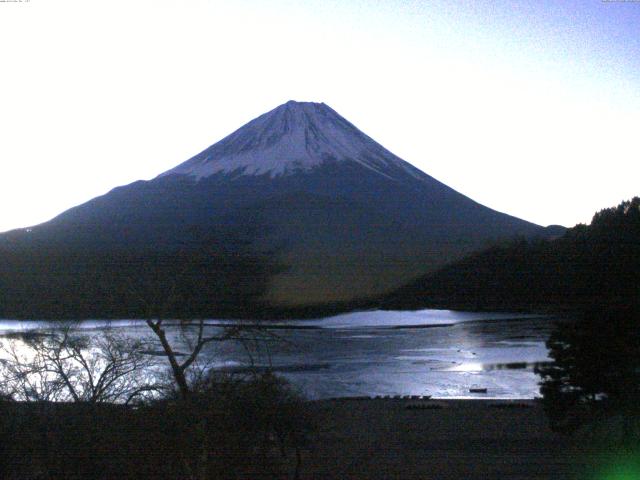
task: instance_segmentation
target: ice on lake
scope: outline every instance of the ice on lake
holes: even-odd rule
[[[323,398],[345,396],[410,395],[428,395],[445,398],[533,398],[539,395],[539,378],[534,372],[535,363],[549,361],[545,342],[555,322],[551,317],[520,314],[464,312],[445,310],[422,310],[418,311],[369,311],[348,313],[321,319],[270,323],[262,322],[260,327],[271,326],[267,339],[243,345],[235,343],[212,344],[202,352],[203,360],[221,371],[241,371],[270,368],[287,378],[309,398]],[[149,332],[142,320],[91,320],[73,324],[73,328],[91,336],[106,328],[120,329],[129,335],[148,336]],[[55,329],[56,325],[46,322],[22,322],[11,320],[0,320],[0,334],[35,329],[44,330]],[[173,322],[168,330],[173,341],[178,343],[178,350],[187,347],[189,332]],[[228,321],[208,320],[208,329],[218,329]],[[487,388],[487,394],[470,393],[469,388]]]

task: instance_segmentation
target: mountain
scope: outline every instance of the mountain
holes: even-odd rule
[[[181,252],[198,249],[212,237],[221,248],[243,244],[243,252],[267,259],[273,268],[264,288],[262,301],[277,307],[288,308],[359,301],[392,290],[417,277],[504,238],[550,236],[545,228],[485,207],[441,183],[385,149],[325,104],[290,101],[255,119],[187,161],[149,181],[133,182],[67,211],[46,223],[0,236],[0,247],[10,250],[17,248],[54,248],[69,251],[118,252]]]

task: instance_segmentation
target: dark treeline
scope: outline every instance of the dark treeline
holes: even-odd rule
[[[538,310],[547,311],[568,310],[581,311],[595,303],[613,305],[627,302],[630,297],[640,295],[640,198],[636,197],[613,208],[605,209],[595,214],[590,225],[579,224],[555,240],[518,240],[480,252],[406,286],[383,300],[384,308],[414,308],[439,307],[478,310]]]
[[[558,323],[547,342],[551,362],[537,366],[536,371],[541,377],[541,390],[544,406],[552,428],[559,431],[572,432],[586,425],[605,427],[606,434],[629,445],[636,445],[640,440],[640,312],[638,298],[630,297],[626,303],[618,302],[614,305],[598,304],[575,315],[575,320]]]
[[[278,270],[273,261],[274,256],[267,252],[257,253],[249,249],[245,242],[212,241],[201,247],[158,249],[137,247],[128,250],[118,249],[93,249],[76,246],[44,245],[0,246],[0,317],[22,319],[145,318],[161,316],[168,317],[195,318],[216,315],[226,317],[250,317],[252,312],[260,310],[262,299],[269,277]]]
[[[299,463],[299,450],[313,424],[302,401],[287,385],[269,374],[251,380],[235,381],[229,378],[210,384],[188,399],[168,399],[142,404],[136,408],[110,403],[0,402],[0,475],[5,479],[135,479],[150,478],[174,479],[295,478]]]

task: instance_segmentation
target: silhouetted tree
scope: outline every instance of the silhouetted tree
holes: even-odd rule
[[[199,479],[236,477],[243,478],[290,478],[285,472],[293,465],[292,478],[298,478],[301,458],[300,449],[305,443],[312,428],[311,418],[303,398],[284,380],[268,372],[254,375],[237,377],[210,371],[197,385],[192,385],[189,396],[185,398],[178,393],[177,397],[161,402],[151,408],[160,408],[167,420],[166,427],[176,437],[176,450],[182,460],[187,478]]]
[[[584,313],[578,320],[559,324],[547,342],[552,362],[538,367],[537,372],[542,376],[541,389],[544,404],[553,429],[571,431],[587,423],[612,415],[619,415],[628,420],[640,416],[640,313],[637,303],[624,306],[601,306]],[[631,435],[631,428],[627,428],[626,437]]]
[[[618,415],[625,419],[625,437],[632,435],[632,420],[640,415],[640,198],[636,197],[613,208],[602,210],[595,215],[590,226],[581,226],[571,230],[562,240],[565,251],[575,253],[575,257],[567,257],[576,263],[573,271],[579,273],[581,282],[591,284],[583,287],[591,294],[581,303],[575,321],[559,323],[547,343],[553,363],[537,368],[542,378],[541,387],[545,406],[553,427],[560,430],[573,430],[584,424],[605,416]]]
[[[83,335],[76,332],[69,326],[50,332],[29,332],[17,334],[5,340],[0,348],[3,358],[0,365],[1,378],[0,386],[4,395],[18,401],[67,401],[89,403],[131,403],[161,389],[151,374],[152,358],[144,354],[146,343],[109,331],[96,335]]]
[[[271,336],[262,329],[257,330],[250,325],[243,325],[240,321],[224,326],[210,327],[204,319],[184,321],[177,323],[172,326],[183,330],[182,343],[190,349],[188,353],[178,352],[167,336],[166,325],[172,323],[160,318],[147,318],[145,322],[158,339],[162,347],[164,356],[168,362],[173,380],[181,397],[186,399],[191,393],[192,387],[190,379],[194,377],[189,370],[198,366],[197,374],[207,370],[207,365],[198,364],[198,358],[205,346],[215,342],[242,341],[249,340],[256,341],[259,336]]]

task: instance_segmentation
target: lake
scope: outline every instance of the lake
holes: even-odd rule
[[[442,310],[422,310],[418,311],[378,311],[356,312],[314,320],[275,322],[262,333],[269,333],[269,338],[243,345],[237,343],[209,344],[202,353],[202,358],[221,371],[242,372],[252,368],[271,368],[288,379],[309,398],[315,399],[345,396],[409,395],[430,395],[436,398],[486,398],[521,399],[539,397],[538,377],[533,370],[536,363],[549,360],[545,342],[553,327],[554,317],[521,314],[465,312]],[[89,320],[74,325],[82,334],[93,335],[106,328],[117,329],[129,335],[153,338],[143,321],[125,320],[111,321]],[[56,329],[51,323],[0,320],[0,335],[15,331]],[[177,350],[186,349],[189,333],[175,324],[167,328],[170,337],[178,346]],[[219,329],[223,321],[209,320],[207,329]],[[487,388],[487,393],[470,393],[469,388]]]

